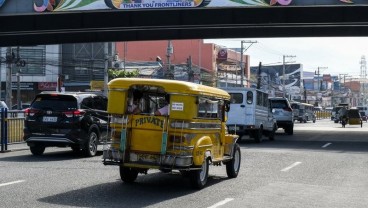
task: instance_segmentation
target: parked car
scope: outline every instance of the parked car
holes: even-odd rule
[[[47,147],[70,147],[74,151],[83,151],[86,156],[92,156],[96,155],[98,145],[102,144],[102,141],[106,139],[107,135],[108,122],[107,107],[107,97],[100,94],[93,93],[73,92],[47,92],[36,95],[29,108],[25,109],[24,139],[33,155],[42,155]]]
[[[278,128],[283,128],[286,134],[291,135],[293,135],[294,121],[293,111],[290,104],[288,99],[287,98],[279,97],[272,97],[274,98],[269,98],[270,103],[274,116],[276,119],[277,124]]]

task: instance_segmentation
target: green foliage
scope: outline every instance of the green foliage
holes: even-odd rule
[[[129,72],[127,71],[114,69],[110,69],[109,68],[108,73],[109,80],[116,78],[122,78],[133,77],[137,77],[139,75],[139,71],[137,70]]]

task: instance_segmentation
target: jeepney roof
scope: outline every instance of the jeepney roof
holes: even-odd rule
[[[215,96],[227,99],[230,99],[230,95],[224,90],[213,87],[203,85],[194,83],[176,80],[158,79],[136,78],[117,78],[112,80],[108,84],[108,89],[111,90],[128,89],[132,86],[137,85],[142,85],[155,86],[162,87],[168,93],[176,93],[187,94],[200,95]]]

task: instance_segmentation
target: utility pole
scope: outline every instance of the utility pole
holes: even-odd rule
[[[12,78],[12,72],[13,60],[15,59],[15,55],[13,52],[11,47],[8,47],[8,49],[6,57],[7,68],[6,73],[6,91],[5,89],[6,94],[5,101],[7,104],[10,109],[12,106],[12,88],[11,84]]]
[[[194,73],[192,69],[192,58],[190,55],[189,58],[187,60],[187,67],[188,81],[190,82],[194,82]]]
[[[20,49],[18,45],[17,50],[17,57],[13,51],[12,47],[8,47],[6,50],[6,54],[5,61],[0,61],[0,63],[6,63],[6,77],[5,81],[6,81],[5,97],[5,101],[7,105],[11,108],[12,106],[12,70],[14,63],[18,67],[18,71],[17,75],[19,80],[19,75],[20,71],[19,67],[23,67],[26,65],[26,61],[20,59]],[[17,81],[18,81],[17,101],[19,104],[20,100],[20,83],[18,79]],[[1,98],[1,77],[0,75],[0,100]],[[0,74],[1,76],[1,72],[0,70]]]
[[[320,74],[320,70],[322,69],[326,69],[329,67],[318,67],[317,71],[315,71],[315,75],[319,76],[318,77],[317,81],[318,80],[317,84],[318,92],[319,93],[320,92],[322,85],[321,87],[319,78]]]
[[[339,90],[341,93],[341,79],[343,75],[344,77],[349,74],[339,74]]]
[[[244,71],[243,56],[244,52],[254,43],[257,43],[257,41],[246,41],[242,40],[241,43],[241,55],[240,60],[241,58],[240,62],[241,76],[241,87],[244,87]],[[246,43],[251,44],[248,47],[244,48],[244,43]]]
[[[322,69],[326,69],[329,67],[318,67],[317,71],[315,71],[315,75],[317,75],[317,89],[318,87],[317,91],[317,95],[316,97],[318,96],[321,90],[322,84],[322,82],[320,85],[320,78],[319,80],[320,74],[320,70]],[[321,98],[322,100],[322,97]]]
[[[173,54],[173,48],[171,40],[168,40],[167,52],[166,56],[167,54],[167,65],[168,69],[167,69],[170,76],[170,80],[173,76],[173,75],[171,71],[171,54]]]
[[[104,46],[105,61],[104,74],[104,88],[103,93],[106,97],[108,93],[108,91],[107,93],[108,89],[108,64],[110,57],[108,53],[109,52],[108,49],[108,42],[106,42]]]
[[[297,56],[287,55],[283,55],[283,97],[285,98],[286,89],[285,88],[285,83],[286,77],[285,66],[286,62],[285,61],[286,58],[294,58]]]

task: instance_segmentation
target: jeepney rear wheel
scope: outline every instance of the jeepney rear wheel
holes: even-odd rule
[[[206,158],[203,163],[200,170],[195,170],[191,171],[190,177],[191,185],[194,187],[192,188],[201,189],[206,185],[208,177],[209,165],[209,158]]]
[[[235,144],[234,147],[232,158],[229,162],[226,163],[226,168],[227,176],[230,178],[236,178],[238,175],[240,168],[241,159],[241,155],[240,148],[238,144]]]
[[[135,181],[138,175],[138,170],[133,168],[120,166],[119,168],[120,172],[120,176],[122,181],[127,183],[131,183]]]

